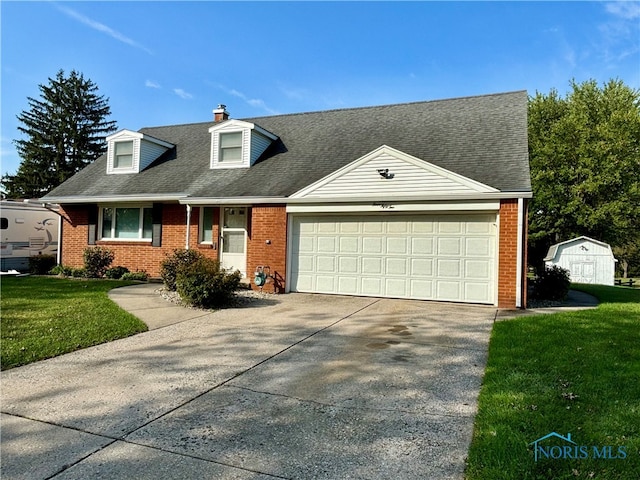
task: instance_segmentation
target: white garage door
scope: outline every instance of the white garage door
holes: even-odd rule
[[[496,236],[495,215],[474,215],[299,216],[294,216],[292,221],[290,286],[291,291],[437,300],[493,304],[495,293],[495,266]]]

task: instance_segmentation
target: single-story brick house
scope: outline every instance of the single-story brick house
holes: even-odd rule
[[[252,279],[258,266],[269,266],[273,279],[264,287],[281,292],[292,291],[480,303],[509,308],[525,306],[527,201],[531,196],[527,138],[527,93],[516,92],[434,101],[232,120],[223,104],[216,108],[211,122],[118,131],[107,138],[108,152],[44,197],[43,201],[59,203],[63,217],[62,264],[81,267],[83,250],[90,245],[106,245],[115,251],[115,264],[159,276],[160,262],[177,247],[195,249]]]

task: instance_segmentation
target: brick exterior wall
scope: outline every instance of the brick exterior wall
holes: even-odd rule
[[[282,205],[256,205],[251,208],[251,218],[248,226],[247,267],[247,274],[254,290],[258,288],[253,283],[254,272],[258,266],[269,266],[271,275],[275,277],[263,286],[263,291],[271,293],[284,293],[285,289],[287,238],[287,220],[286,207]]]
[[[132,271],[144,270],[152,277],[160,277],[160,265],[167,255],[172,253],[175,248],[185,248],[186,206],[175,204],[164,204],[162,212],[162,241],[160,247],[152,247],[150,242],[131,242],[97,241],[96,246],[104,246],[114,251],[115,255],[113,266],[123,266]],[[88,230],[89,212],[88,207],[83,205],[78,206],[64,205],[61,212],[64,218],[62,230],[62,265],[79,268],[83,266],[83,250],[88,247]],[[198,216],[192,212],[192,221],[196,224],[191,226],[191,244],[194,248],[197,244]],[[213,258],[217,258],[217,251],[209,250],[205,254]]]
[[[501,200],[499,213],[500,221],[498,263],[498,308],[516,308],[517,251],[517,240],[518,203],[517,199]],[[523,245],[522,297],[523,305],[526,305],[526,242]],[[526,223],[527,218],[525,214],[524,219],[524,227],[523,236],[526,241]],[[524,202],[524,208],[526,213],[526,202]]]

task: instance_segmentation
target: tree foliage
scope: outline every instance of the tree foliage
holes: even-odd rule
[[[22,160],[16,175],[5,175],[2,179],[2,185],[8,198],[36,198],[44,195],[100,156],[106,151],[105,137],[116,130],[116,121],[106,120],[110,115],[110,108],[105,98],[97,94],[98,88],[93,82],[77,72],[73,70],[67,78],[61,69],[54,78],[49,78],[49,85],[39,85],[40,99],[28,97],[29,109],[16,116],[22,125],[18,127],[24,138],[13,141]]]
[[[582,234],[621,247],[640,237],[640,91],[631,89],[619,80],[611,80],[600,88],[593,79],[580,84],[572,82],[570,92],[562,98],[555,89],[547,95],[538,93],[529,100],[529,150],[533,192],[534,196],[530,204],[530,259],[534,265],[540,261],[550,245]]]

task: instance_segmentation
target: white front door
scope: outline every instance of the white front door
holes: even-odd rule
[[[221,240],[221,257],[220,261],[223,268],[234,271],[238,269],[245,278],[246,276],[246,235],[247,217],[248,207],[223,207],[221,214],[222,219]]]

